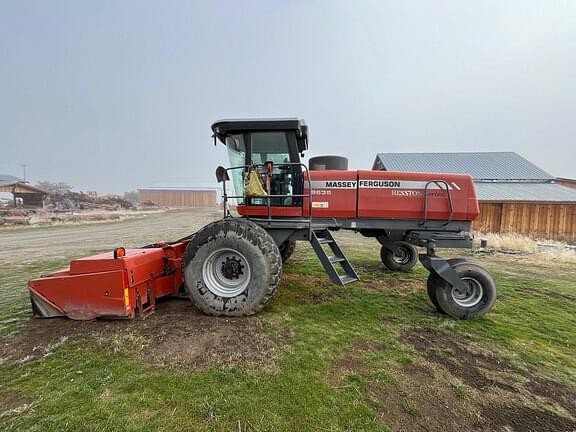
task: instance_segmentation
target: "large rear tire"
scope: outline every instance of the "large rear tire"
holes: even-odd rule
[[[189,297],[201,311],[209,315],[224,316],[241,316],[252,315],[266,306],[276,294],[282,273],[282,262],[279,250],[271,236],[259,225],[243,219],[224,219],[208,225],[198,232],[188,245],[184,258],[185,289]]]
[[[399,271],[408,272],[418,263],[418,252],[415,246],[407,242],[401,241],[397,241],[387,245],[383,245],[381,249],[380,256],[383,263],[387,268],[393,271]]]
[[[282,262],[284,263],[291,257],[294,252],[296,245],[296,241],[288,240],[284,241],[279,247],[280,255],[281,253]]]
[[[496,301],[497,291],[495,282],[489,273],[481,266],[472,262],[464,261],[456,263],[452,266],[466,285],[466,289],[462,291],[457,288],[452,286],[440,278],[436,287],[436,298],[439,306],[444,312],[453,317],[461,319],[476,319],[480,318],[490,311]]]

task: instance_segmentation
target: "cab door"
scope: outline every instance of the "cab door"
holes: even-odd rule
[[[241,166],[245,168],[232,170],[231,173],[236,195],[244,195],[244,179],[250,166],[256,165],[261,175],[261,179],[265,188],[267,187],[265,169],[262,165],[269,161],[273,163],[272,173],[270,177],[270,204],[272,208],[272,216],[302,216],[303,190],[303,172],[297,147],[296,134],[292,131],[259,131],[232,135],[228,136],[226,140],[230,161],[233,166]],[[263,216],[268,214],[268,198],[252,198],[238,199],[238,210],[241,215]]]

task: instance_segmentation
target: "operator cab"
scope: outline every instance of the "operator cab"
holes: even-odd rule
[[[275,206],[300,206],[302,202],[301,198],[290,195],[301,195],[303,191],[303,172],[300,157],[308,147],[308,128],[303,121],[296,118],[283,118],[281,119],[244,119],[220,120],[211,125],[215,140],[219,140],[227,147],[230,163],[229,173],[233,183],[236,195],[244,195],[244,179],[251,166],[255,166],[260,169],[268,162],[272,162],[273,166],[270,178],[270,195],[286,195],[288,196],[271,198],[271,204]],[[259,198],[247,198],[245,204],[252,205],[267,205],[267,200]],[[238,199],[239,204],[244,204],[243,199]]]

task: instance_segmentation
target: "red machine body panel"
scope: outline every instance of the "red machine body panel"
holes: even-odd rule
[[[309,171],[312,188],[312,216],[316,218],[377,218],[381,219],[438,220],[470,221],[475,219],[480,213],[472,177],[464,174],[424,173],[400,172],[368,170],[352,171],[330,170]],[[306,196],[303,206],[271,206],[272,217],[308,217],[310,207]],[[264,205],[239,205],[237,208],[240,215],[264,217],[268,215],[268,207]],[[449,188],[452,205],[452,214],[450,214],[450,207],[445,184]],[[425,215],[425,189],[427,184],[427,210]],[[308,195],[308,186],[306,181],[304,195]],[[432,181],[441,181],[446,183],[437,184]]]
[[[154,310],[155,300],[161,297],[177,294],[183,282],[181,260],[188,241],[169,245],[158,245],[160,247],[126,250],[126,257],[114,258],[113,252],[72,260],[69,269],[57,272],[29,281],[28,286],[34,304],[47,312],[43,316],[67,316],[74,319],[90,319],[101,317],[134,318],[137,310],[143,315]]]
[[[125,273],[121,271],[98,272],[96,279],[93,275],[71,275],[69,271],[51,275],[47,275],[42,278],[29,281],[28,287],[32,296],[36,296],[48,303],[61,315],[69,316],[74,319],[90,319],[100,316],[132,317],[126,309],[124,298],[124,290],[126,286]],[[50,316],[59,316],[54,313]]]
[[[248,205],[239,204],[237,207],[237,212],[243,216],[264,217],[268,217],[268,207],[265,205]],[[271,206],[271,212],[272,216],[277,217],[302,217],[303,215],[302,206]]]
[[[472,178],[468,175],[454,174],[419,173],[384,171],[367,171],[358,171],[358,217],[374,218],[422,220],[426,218],[430,220],[450,220],[468,221],[473,220],[479,215],[479,209]],[[425,189],[428,184],[426,193],[428,201],[426,215],[424,214],[425,202]],[[450,206],[446,184],[448,188],[452,204],[452,214],[450,214]],[[429,183],[436,180],[446,183]]]
[[[319,218],[356,218],[357,198],[357,189],[358,171],[322,170],[320,171],[309,171],[310,175],[312,190],[312,216]],[[309,216],[309,211],[308,198],[304,199],[304,210],[305,216]],[[305,187],[304,194],[308,194],[308,186],[305,182]]]

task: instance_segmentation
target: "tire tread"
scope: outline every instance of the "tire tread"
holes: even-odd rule
[[[183,268],[186,268],[197,252],[203,245],[217,238],[225,237],[228,232],[233,231],[241,238],[245,238],[259,249],[266,259],[270,275],[265,294],[256,304],[245,310],[232,312],[215,310],[207,305],[200,302],[194,302],[196,306],[205,314],[215,316],[247,316],[255,314],[264,308],[273,298],[277,292],[282,274],[282,261],[279,250],[274,241],[267,231],[260,226],[247,220],[239,218],[233,219],[223,219],[207,225],[201,230],[196,235],[188,245],[184,255],[183,264]],[[187,284],[184,285],[189,298],[192,298]]]

